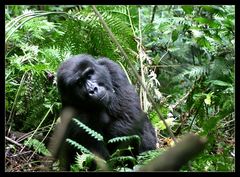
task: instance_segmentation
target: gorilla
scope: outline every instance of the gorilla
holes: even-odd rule
[[[107,58],[103,58],[95,59],[93,56],[84,54],[74,56],[62,63],[57,72],[57,84],[61,99],[63,109],[69,107],[73,108],[75,111],[75,118],[103,136],[105,141],[98,141],[82,130],[72,121],[69,125],[64,138],[69,138],[77,142],[86,148],[104,159],[108,159],[112,153],[120,146],[107,145],[107,141],[115,137],[134,135],[138,135],[140,138],[140,144],[134,144],[133,154],[135,156],[144,151],[156,149],[156,141],[157,141],[154,129],[147,117],[145,113],[141,110],[139,98],[134,87],[130,84],[126,75],[119,65]],[[74,158],[77,150],[64,140],[60,146],[61,150],[60,155],[60,167],[64,170],[69,170],[72,163],[74,163]]]

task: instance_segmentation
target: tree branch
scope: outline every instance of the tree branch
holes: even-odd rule
[[[206,144],[207,140],[206,138],[203,138],[197,135],[191,134],[190,134],[186,136],[179,142],[176,145],[165,152],[158,157],[149,162],[148,164],[139,169],[139,171],[177,171],[185,164],[191,159],[201,152],[204,148]]]

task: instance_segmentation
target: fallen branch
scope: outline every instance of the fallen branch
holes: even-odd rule
[[[6,136],[5,135],[5,139],[10,142],[18,146],[23,147],[23,145],[17,142]]]
[[[74,110],[70,108],[64,108],[61,114],[61,122],[57,124],[49,143],[48,148],[50,151],[54,159],[58,158],[59,154],[61,150],[61,147],[66,138],[67,132],[69,128],[69,124],[72,119],[72,118],[74,114]]]
[[[207,139],[193,134],[189,134],[176,144],[176,145],[165,152],[158,157],[149,162],[148,164],[140,168],[139,171],[177,171],[185,164],[191,159],[197,155],[203,150],[205,145],[207,141]]]

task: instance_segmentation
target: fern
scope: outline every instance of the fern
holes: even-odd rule
[[[67,142],[71,145],[78,149],[79,150],[83,153],[88,154],[92,154],[89,150],[75,141],[68,138],[67,137],[66,142]]]
[[[192,67],[188,69],[183,71],[183,72],[173,78],[174,81],[179,80],[180,80],[185,77],[192,78],[198,78],[203,75],[206,75],[208,72],[208,68],[205,66],[190,66]]]
[[[88,165],[92,163],[94,159],[94,155],[90,154],[84,154],[80,155],[77,153],[75,160],[75,165],[74,165],[71,167],[72,171],[87,170],[90,165]]]
[[[63,48],[67,46],[73,54],[84,53],[90,53],[96,56],[105,56],[115,60],[120,58],[120,54],[116,50],[116,46],[112,42],[106,31],[102,27],[98,19],[90,7],[87,7],[80,11],[76,9],[68,13],[68,18],[63,24],[64,29],[61,31],[69,31],[57,39],[57,41],[62,41],[61,46]],[[127,15],[126,6],[117,6],[113,7],[101,6],[97,6],[102,15],[104,19],[109,26],[116,37],[121,44],[126,50],[130,58],[135,59],[136,56],[131,51],[137,52],[137,44],[134,39],[132,29],[131,30],[129,19]],[[131,5],[131,11],[137,12],[137,8]],[[136,18],[133,22],[137,24]],[[81,43],[78,42],[81,41]]]
[[[182,74],[187,75],[188,75],[190,79],[192,77],[194,78],[198,78],[199,76],[207,74],[207,68],[204,66],[192,66],[190,70],[186,71]]]
[[[29,139],[25,141],[24,140],[24,145],[30,148],[32,148],[37,152],[42,154],[46,156],[49,156],[50,154],[50,153],[46,147],[43,143],[36,139]]]
[[[233,88],[233,85],[231,83],[222,81],[220,80],[209,80],[211,81],[207,81],[210,83],[217,86],[226,87]]]
[[[126,136],[111,138],[113,139],[108,140],[108,143],[111,143],[122,142],[136,140],[139,144],[140,142],[140,137],[137,135],[132,135],[130,136]]]
[[[76,156],[75,160],[75,164],[71,165],[71,171],[77,172],[82,171],[92,171],[92,169],[95,169],[97,171],[107,170],[108,168],[106,161],[92,154],[81,154],[81,155],[77,153]]]
[[[142,153],[137,157],[138,165],[144,165],[146,164],[153,159],[157,157],[165,151],[162,147],[161,149],[152,150],[148,151],[146,151]]]
[[[104,140],[102,135],[91,129],[87,126],[79,121],[78,119],[74,118],[73,119],[73,120],[79,127],[83,129],[91,136],[99,141],[103,141]]]
[[[131,160],[129,161],[136,163],[136,159],[134,157],[130,156],[120,156],[118,157],[114,157],[112,158],[108,161],[109,163],[115,161],[119,161],[123,162]]]
[[[118,157],[114,157],[110,159],[109,159],[107,164],[108,164],[110,168],[118,171],[131,171],[133,170],[129,168],[125,168],[127,167],[127,164],[131,164],[136,165],[137,163],[137,159],[131,156],[116,156]]]

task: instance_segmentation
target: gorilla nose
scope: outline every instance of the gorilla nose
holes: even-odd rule
[[[86,86],[87,91],[89,95],[89,96],[93,96],[98,94],[99,89],[97,83],[94,82],[90,80],[88,80]]]
[[[97,94],[98,92],[98,88],[96,87],[92,87],[94,88],[89,89],[89,91],[88,91],[90,96],[93,95]]]

